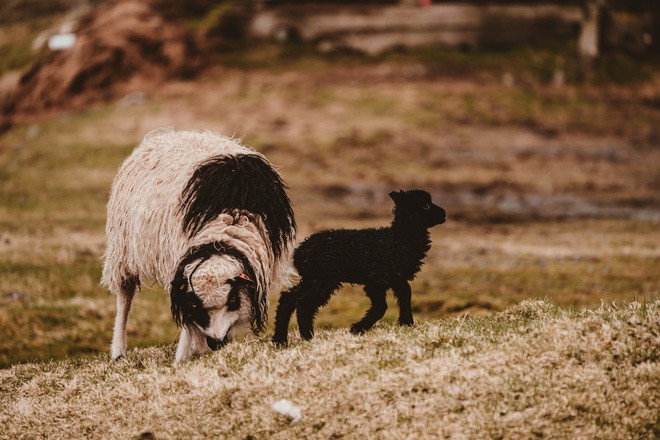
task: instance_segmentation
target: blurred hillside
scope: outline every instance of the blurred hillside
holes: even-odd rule
[[[315,2],[293,1],[222,1],[198,0],[187,2],[168,0],[135,1],[76,0],[47,2],[40,0],[4,0],[0,5],[2,29],[0,36],[0,128],[56,111],[81,109],[92,103],[124,96],[131,92],[154,88],[164,81],[193,76],[212,65],[229,63],[232,56],[269,41],[284,43],[283,52],[302,51],[334,54],[349,51],[380,57],[396,52],[455,50],[478,71],[484,58],[478,52],[495,50],[500,53],[526,47],[539,53],[532,74],[539,81],[558,85],[580,81],[617,82],[649,78],[658,57],[658,5],[652,2],[555,2],[540,4],[507,1],[438,3],[417,1],[337,1]],[[436,65],[448,73],[461,67],[461,57],[445,57]]]
[[[413,307],[419,322],[459,314],[479,315],[501,310],[526,298],[546,298],[560,305],[590,307],[605,301],[623,302],[656,298],[660,289],[660,96],[658,60],[650,43],[641,51],[601,43],[598,56],[586,63],[578,48],[579,31],[564,38],[502,46],[449,47],[438,45],[394,49],[370,56],[342,46],[325,51],[321,41],[230,38],[222,30],[230,6],[219,2],[129,1],[87,3],[49,2],[53,9],[40,9],[36,1],[2,1],[2,10],[15,14],[0,25],[0,95],[6,120],[0,141],[0,334],[0,365],[106,351],[109,344],[115,299],[98,285],[108,188],[120,163],[149,131],[164,127],[211,130],[237,137],[268,156],[289,183],[302,238],[320,229],[385,225],[390,219],[392,207],[386,193],[395,188],[425,188],[449,214],[449,222],[433,230],[433,246],[426,264],[413,286]],[[177,331],[169,316],[168,299],[156,285],[139,295],[128,327],[131,346],[172,343]],[[367,301],[359,288],[347,287],[319,314],[320,327],[346,327],[363,313]],[[653,43],[656,27],[649,30],[632,24],[647,18],[648,8],[638,7],[621,15]],[[56,51],[47,49],[49,36],[75,34],[73,47]],[[270,2],[260,10],[270,12],[290,3]],[[393,301],[385,321],[393,321],[395,310]]]

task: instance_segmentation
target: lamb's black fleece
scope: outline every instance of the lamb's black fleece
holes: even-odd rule
[[[353,333],[361,333],[369,329],[384,315],[386,308],[385,294],[388,289],[393,289],[400,307],[399,322],[403,325],[412,325],[413,321],[410,300],[411,293],[408,281],[412,280],[420,269],[431,244],[428,229],[446,220],[445,210],[431,202],[431,195],[419,189],[389,193],[395,203],[394,219],[390,227],[358,230],[332,230],[316,233],[305,240],[294,253],[294,264],[302,279],[299,284],[281,295],[276,316],[276,329],[273,341],[279,344],[286,344],[288,326],[292,312],[296,309],[301,337],[308,339],[313,338],[313,320],[320,306],[325,305],[334,291],[343,283],[363,284],[372,304],[365,317],[350,328]]]

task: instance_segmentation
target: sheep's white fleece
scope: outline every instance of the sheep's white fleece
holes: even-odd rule
[[[107,244],[104,256],[104,265],[101,283],[115,294],[119,293],[123,280],[138,275],[143,282],[147,279],[155,280],[168,291],[179,260],[190,247],[212,241],[225,241],[244,253],[252,265],[258,282],[266,292],[280,286],[292,272],[290,263],[294,242],[285,243],[285,248],[280,257],[275,260],[265,227],[259,218],[251,218],[236,214],[223,214],[208,224],[190,240],[183,231],[183,214],[180,210],[182,191],[198,165],[211,157],[221,155],[260,154],[240,144],[237,140],[209,132],[193,132],[161,130],[148,134],[121,166],[113,183],[107,208],[107,222],[106,226]]]

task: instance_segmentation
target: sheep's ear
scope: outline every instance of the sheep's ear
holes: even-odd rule
[[[244,272],[238,276],[234,278],[227,281],[227,282],[231,287],[227,303],[228,311],[234,311],[240,309],[240,294],[239,289],[246,288],[249,296],[254,296],[255,288],[255,284],[253,280],[248,276]]]
[[[390,198],[394,201],[395,204],[398,204],[402,199],[402,191],[393,191],[389,193]]]
[[[238,283],[230,283],[231,287],[232,286],[228,296],[227,303],[227,311],[236,311],[240,309],[241,302],[240,299],[240,294],[239,287]]]

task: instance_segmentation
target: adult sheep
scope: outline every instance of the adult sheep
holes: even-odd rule
[[[176,362],[189,359],[193,355],[215,348],[251,327],[256,334],[264,328],[267,316],[269,290],[280,286],[290,271],[290,256],[294,245],[295,221],[285,184],[264,156],[232,139],[209,132],[182,132],[169,130],[149,134],[121,166],[113,183],[107,209],[107,241],[101,283],[117,296],[117,311],[111,349],[111,357],[116,360],[126,354],[126,324],[133,296],[143,281],[154,280],[170,291],[172,316],[182,330],[176,354]]]

